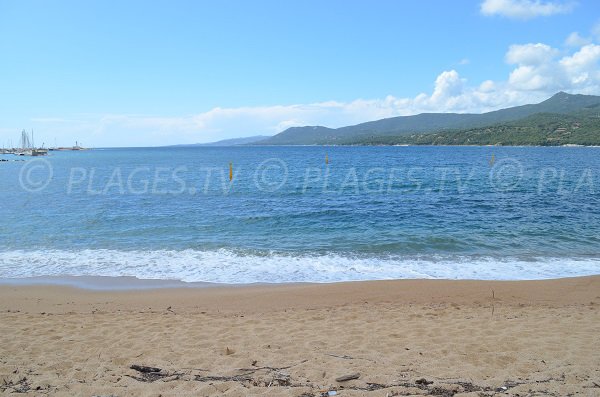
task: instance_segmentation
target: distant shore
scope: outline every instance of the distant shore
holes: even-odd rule
[[[600,367],[598,334],[600,321],[600,276],[537,281],[477,281],[409,280],[314,284],[258,285],[205,288],[171,288],[119,291],[96,291],[56,285],[0,285],[0,346],[2,352],[1,391],[35,394],[67,395],[170,396],[182,395],[359,396],[414,395],[473,396],[510,395],[592,395],[599,390],[596,368]]]

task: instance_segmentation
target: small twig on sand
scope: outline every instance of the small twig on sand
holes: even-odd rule
[[[377,362],[376,361],[368,358],[357,357],[353,357],[348,355],[339,355],[327,353],[324,354],[331,357],[332,357],[349,360],[355,360],[353,359],[364,360],[373,362]]]
[[[196,368],[181,368],[182,370],[193,371],[206,372],[210,371],[208,369]]]
[[[309,360],[303,360],[301,362],[287,366],[283,367],[273,367],[267,366],[251,368],[239,368],[238,371],[244,371],[249,373],[253,373],[262,370],[274,371],[275,372],[291,368],[302,364],[308,361]]]
[[[347,359],[349,360],[354,359],[354,358],[348,355],[339,355],[326,353],[325,355],[337,358],[343,359]]]

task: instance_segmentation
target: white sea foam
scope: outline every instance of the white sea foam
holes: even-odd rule
[[[399,256],[377,257],[309,254],[297,255],[274,253],[262,255],[239,253],[223,249],[212,251],[186,250],[178,251],[163,250],[153,251],[86,250],[74,251],[53,250],[41,251],[6,251],[0,253],[0,278],[20,278],[46,276],[132,276],[142,279],[182,280],[187,282],[242,283],[330,282],[364,280],[420,278],[449,279],[479,279],[484,280],[545,279],[600,274],[600,258],[535,258],[531,259],[454,256],[405,257]]]

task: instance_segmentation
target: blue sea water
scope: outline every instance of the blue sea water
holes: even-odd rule
[[[535,279],[600,274],[600,148],[482,147],[176,147],[160,148],[104,149],[76,152],[51,152],[48,157],[28,158],[1,155],[9,162],[0,162],[0,278],[64,275],[134,276],[142,278],[233,283],[266,282],[321,282],[402,278]]]

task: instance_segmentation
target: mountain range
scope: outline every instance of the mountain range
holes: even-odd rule
[[[205,143],[185,144],[175,145],[173,146],[180,147],[186,147],[223,146],[231,146],[246,145],[255,143],[266,139],[271,138],[271,136],[263,135],[259,135],[255,136],[238,138],[234,138],[221,140],[215,142]]]
[[[320,126],[293,127],[271,137],[253,142],[254,145],[337,145],[376,144],[547,144],[600,144],[600,96],[573,94],[559,92],[543,102],[508,108],[480,114],[434,113],[426,113],[410,116],[401,116],[363,123],[334,129]],[[558,131],[562,137],[551,136]],[[521,130],[523,139],[518,138]],[[510,137],[501,136],[508,133]]]

